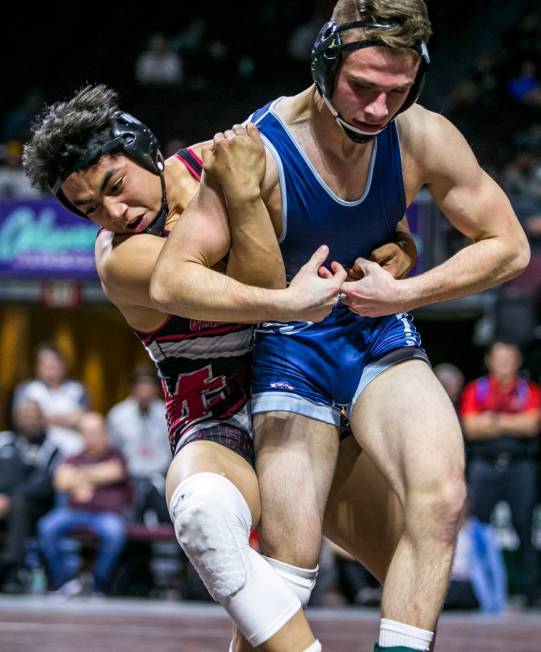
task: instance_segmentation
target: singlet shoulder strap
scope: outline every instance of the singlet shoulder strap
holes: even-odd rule
[[[191,148],[180,148],[174,155],[182,161],[192,176],[198,181],[200,181],[203,167],[203,162]]]

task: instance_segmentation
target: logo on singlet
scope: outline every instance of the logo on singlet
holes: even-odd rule
[[[194,320],[190,320],[189,327],[190,331],[198,331],[203,330],[207,328],[216,328],[221,324],[218,322],[200,321]]]

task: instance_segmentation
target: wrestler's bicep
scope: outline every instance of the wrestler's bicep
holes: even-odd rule
[[[195,263],[211,268],[226,256],[231,246],[231,237],[224,200],[220,191],[205,181],[204,173],[199,190],[190,202],[172,229],[158,261],[156,271],[161,267],[166,268],[173,272],[176,267],[184,263]]]

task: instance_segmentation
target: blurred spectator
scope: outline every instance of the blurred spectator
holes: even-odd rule
[[[532,147],[520,149],[502,171],[501,180],[502,185],[507,194],[517,197],[534,197],[541,198],[541,159],[536,149]]]
[[[464,383],[464,375],[456,366],[450,363],[442,363],[434,367],[434,373],[448,394],[455,408],[458,408],[460,397]]]
[[[464,120],[468,118],[467,112],[471,112],[473,107],[483,111],[496,109],[498,102],[498,93],[500,89],[500,82],[498,68],[499,62],[496,56],[488,52],[484,52],[476,59],[474,67],[471,73],[458,82],[447,97],[449,111],[453,117],[459,114]]]
[[[311,16],[306,22],[296,27],[289,41],[288,48],[288,53],[291,59],[298,62],[307,64],[310,60],[311,52],[317,36],[323,24],[327,21],[332,9],[329,11],[329,3],[324,0],[317,0],[314,4],[314,8]]]
[[[151,510],[159,522],[169,522],[170,520],[164,497],[165,475],[172,458],[168,437],[164,403],[158,398],[159,388],[156,376],[152,371],[140,370],[132,378],[130,396],[114,406],[107,415],[107,422],[112,444],[120,450],[126,459],[135,494],[134,505],[134,518],[138,521],[144,521],[146,511]]]
[[[2,164],[0,167],[0,198],[27,198],[39,196],[39,192],[31,185],[22,168],[21,162],[22,152],[22,144],[17,141],[10,141],[3,146]]]
[[[525,105],[537,108],[541,108],[541,82],[539,78],[536,64],[534,60],[527,58],[521,61],[519,71],[507,84],[507,89],[511,97],[516,101]]]
[[[484,524],[477,519],[469,516],[464,521],[458,535],[449,588],[444,607],[445,609],[462,610],[468,610],[479,609],[486,613],[501,613],[507,606],[507,579],[503,557],[497,543],[495,535],[490,525]]]
[[[541,55],[541,16],[538,1],[537,0],[527,7],[518,24],[510,28],[502,37],[503,43],[510,57],[514,57],[525,54]]]
[[[173,39],[171,44],[174,49],[182,53],[194,54],[199,56],[203,51],[205,44],[208,27],[204,18],[198,16],[193,18],[183,30]]]
[[[94,568],[94,588],[97,593],[106,593],[117,561],[125,545],[126,529],[124,514],[131,502],[131,490],[125,461],[120,451],[110,446],[104,419],[97,413],[87,413],[79,420],[85,448],[81,454],[69,458],[59,466],[54,475],[54,486],[58,491],[67,493],[68,505],[57,507],[39,521],[38,528],[40,545],[49,570],[53,589],[66,596],[80,592],[82,588],[78,578],[73,578],[62,552],[60,539],[74,529],[82,528],[99,537],[98,552]]]
[[[482,377],[468,384],[462,397],[460,409],[464,431],[470,450],[469,480],[471,491],[471,514],[483,523],[489,523],[494,508],[497,502],[504,500],[509,504],[513,523],[519,539],[521,567],[524,592],[529,603],[535,601],[538,578],[537,556],[532,541],[532,522],[534,507],[536,503],[536,472],[535,453],[541,414],[541,388],[536,384],[522,378],[518,374],[522,361],[520,350],[516,345],[500,341],[493,344],[486,357],[488,376]]]
[[[88,408],[88,402],[86,390],[82,384],[76,381],[65,379],[66,369],[64,357],[58,348],[52,343],[42,343],[37,346],[35,357],[35,379],[26,382],[16,388],[14,396],[14,406],[18,405],[20,401],[30,399],[38,402],[45,416],[49,427],[48,431],[51,441],[59,448],[63,455],[70,455],[79,452],[83,446],[80,433],[77,429],[79,420]]]
[[[21,572],[25,563],[25,541],[31,534],[38,519],[51,509],[53,502],[52,474],[59,458],[58,449],[49,441],[44,418],[39,403],[29,400],[20,402],[13,414],[14,430],[0,433],[0,530],[3,536],[0,551],[0,579],[2,592],[15,593],[25,590]]]
[[[148,49],[139,55],[136,62],[135,71],[135,77],[140,84],[147,86],[175,86],[181,83],[183,76],[183,65],[179,55],[173,51],[164,35],[160,33],[156,33],[151,36],[148,43]]]

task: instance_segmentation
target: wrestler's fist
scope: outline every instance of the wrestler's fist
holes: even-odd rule
[[[405,278],[415,265],[417,260],[417,252],[414,240],[408,233],[400,233],[396,242],[388,242],[373,250],[370,255],[370,260],[378,264],[392,275],[396,279]],[[357,260],[348,271],[348,281],[355,281],[363,278],[363,271],[362,266]]]
[[[353,282],[346,282],[342,285],[343,301],[353,312],[366,317],[378,317],[406,311],[403,295],[401,291],[401,281],[396,279],[378,264],[359,257],[354,263],[362,272],[361,278]]]
[[[329,248],[322,244],[293,278],[288,288],[282,291],[287,297],[284,316],[281,321],[306,321],[317,322],[322,320],[330,313],[337,302],[341,287],[347,275],[345,270],[339,263],[333,262],[331,266],[332,271],[322,267],[329,254]]]
[[[204,148],[202,152],[203,165],[206,173],[211,179],[221,187],[228,203],[240,202],[259,197],[261,184],[266,168],[266,154],[258,129],[252,122],[245,125],[234,125],[231,129],[215,134],[212,144]]]

